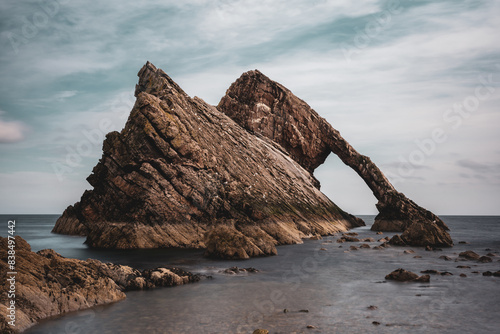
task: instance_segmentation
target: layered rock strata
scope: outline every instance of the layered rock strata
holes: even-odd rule
[[[0,237],[0,267],[2,275],[0,301],[0,333],[13,333],[22,331],[32,326],[42,319],[99,305],[120,301],[126,297],[123,291],[153,288],[164,286],[174,286],[197,281],[200,277],[176,268],[162,268],[140,271],[127,266],[105,263],[90,259],[85,261],[66,258],[50,249],[43,250],[36,253],[31,251],[30,245],[18,235],[15,239],[15,266],[16,274],[6,274],[11,271],[8,265],[8,239]],[[15,326],[8,325],[12,320],[9,316],[12,312],[7,308],[11,307],[11,300],[15,300]],[[7,293],[10,289],[10,278],[14,276],[15,286],[15,298],[9,298]]]
[[[325,120],[303,101],[282,85],[271,80],[256,69],[243,74],[237,81],[233,83],[219,103],[217,108],[250,132],[270,139],[282,146],[300,165],[311,172],[325,161],[330,152],[334,153],[363,179],[378,200],[377,207],[379,213],[371,230],[382,231],[404,232],[401,237],[406,244],[417,246],[452,246],[453,244],[446,225],[441,219],[431,212],[421,207],[396,190],[375,164],[367,157],[359,153]]]
[[[109,133],[104,140],[102,157],[87,180],[93,186],[93,190],[86,191],[79,202],[69,207],[58,220],[53,231],[59,233],[86,235],[89,246],[109,248],[138,248],[183,247],[206,248],[208,255],[226,258],[242,258],[276,254],[276,245],[300,243],[302,238],[314,235],[326,235],[363,225],[362,221],[344,212],[319,191],[317,181],[310,172],[289,156],[288,151],[265,136],[251,134],[226,115],[197,97],[191,98],[165,73],[148,62],[139,73],[139,82],[136,88],[136,102],[123,131]]]

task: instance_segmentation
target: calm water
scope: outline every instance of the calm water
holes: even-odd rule
[[[439,256],[447,255],[455,259],[459,252],[471,249],[482,255],[491,252],[500,253],[500,217],[442,217],[449,227],[456,246],[439,252],[429,252],[415,248],[416,254],[403,254],[404,248],[393,247],[385,250],[364,249],[346,252],[352,243],[337,244],[334,236],[317,241],[307,241],[302,245],[283,246],[278,248],[279,256],[241,261],[220,261],[203,258],[201,251],[185,250],[147,250],[115,251],[90,249],[83,245],[84,238],[56,235],[49,233],[58,216],[40,215],[10,216],[2,215],[0,220],[5,227],[8,219],[17,219],[17,233],[30,242],[34,251],[50,247],[65,256],[83,259],[94,258],[107,262],[115,262],[141,268],[149,268],[162,265],[177,265],[193,272],[213,275],[213,279],[185,286],[128,293],[125,301],[44,321],[25,333],[250,333],[257,328],[265,328],[273,333],[494,333],[500,328],[500,278],[486,277],[471,271],[500,271],[499,255],[493,263],[481,264],[470,262],[443,261]],[[400,267],[416,272],[428,269],[453,272],[453,276],[431,276],[431,283],[425,284],[384,282],[384,275]],[[235,276],[220,274],[219,270],[235,265],[241,267],[256,267],[261,273]],[[382,237],[369,230],[373,216],[361,216],[369,226],[355,229],[361,237]],[[470,265],[472,269],[457,269],[456,265]],[[378,310],[368,310],[369,305],[376,305]],[[313,325],[317,329],[307,329],[306,325]],[[459,273],[466,273],[466,278],[459,277]],[[372,325],[373,321],[381,322],[379,326]],[[5,236],[6,226],[0,234]],[[457,244],[463,240],[470,244]]]

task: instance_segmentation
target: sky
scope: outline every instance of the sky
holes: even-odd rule
[[[165,71],[191,96],[197,96],[216,106],[227,89],[243,72],[256,69],[284,85],[330,122],[357,151],[372,158],[398,190],[438,215],[500,215],[500,19],[500,1],[478,0],[357,0],[281,0],[265,1],[251,0],[124,1],[42,0],[32,1],[2,0],[0,4],[0,213],[59,213],[79,199],[85,189],[91,189],[86,179],[101,156],[102,140],[107,132],[122,129],[134,102],[133,94],[139,69],[148,61]],[[322,183],[322,191],[344,210],[354,214],[376,214],[375,198],[360,178],[333,154],[314,174]]]

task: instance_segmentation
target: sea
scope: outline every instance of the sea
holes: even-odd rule
[[[7,220],[16,220],[16,234],[30,242],[33,251],[52,248],[63,256],[85,260],[89,258],[126,265],[141,269],[162,266],[173,266],[212,277],[188,285],[144,291],[128,292],[126,300],[45,320],[24,332],[29,334],[140,333],[252,333],[256,329],[266,329],[273,333],[500,333],[500,277],[482,276],[485,271],[500,271],[500,216],[441,216],[450,229],[455,246],[438,251],[426,251],[421,248],[392,247],[381,250],[371,249],[381,242],[371,242],[369,249],[350,250],[351,245],[358,246],[362,243],[337,243],[338,236],[329,236],[319,240],[305,240],[303,244],[278,247],[278,255],[239,261],[217,260],[204,257],[202,250],[162,249],[154,250],[106,250],[89,248],[84,244],[85,238],[51,234],[57,215],[0,215],[2,237],[7,235]],[[447,275],[431,275],[430,283],[403,283],[384,280],[386,275],[399,267],[417,273],[430,269],[451,273]],[[460,261],[458,253],[471,249],[481,255],[494,254],[492,263],[479,263],[472,261]],[[360,216],[368,226],[354,229],[359,238],[381,238],[391,234],[378,235],[370,229],[375,216]],[[259,273],[227,274],[223,270],[236,266],[242,268],[252,267],[258,269]],[[441,256],[449,256],[451,260],[444,260]],[[416,253],[403,252],[410,249]],[[456,268],[465,265],[471,268]]]

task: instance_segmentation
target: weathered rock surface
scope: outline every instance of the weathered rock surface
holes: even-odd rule
[[[257,70],[245,73],[230,87],[218,105],[219,109],[249,131],[271,139],[281,145],[302,166],[311,172],[325,161],[330,152],[334,153],[347,165],[357,172],[366,183],[378,200],[377,206],[379,213],[371,230],[403,232],[402,238],[410,246],[452,246],[453,242],[447,231],[449,229],[439,217],[419,206],[402,194],[397,191],[373,162],[367,157],[360,154],[323,118],[285,87],[271,80]]]
[[[16,318],[15,327],[8,326],[7,309],[9,301],[7,294],[7,286],[2,286],[0,298],[0,333],[12,333],[21,331],[36,324],[41,319],[87,308],[98,305],[120,301],[126,297],[123,291],[177,285],[197,281],[197,276],[178,269],[172,269],[160,268],[141,272],[130,267],[103,263],[96,260],[89,260],[85,261],[66,258],[50,249],[43,250],[36,253],[32,252],[29,244],[18,235],[15,239],[16,263],[16,296],[15,300],[16,312]],[[7,238],[0,237],[0,265],[2,276],[9,271],[7,260]],[[6,278],[2,277],[2,285],[7,283]]]
[[[102,157],[87,180],[94,190],[86,191],[79,202],[69,207],[57,221],[53,232],[86,235],[89,246],[108,248],[149,248],[172,247],[206,248],[208,255],[226,258],[244,258],[276,254],[276,245],[300,243],[302,238],[318,235],[326,235],[364,224],[362,221],[344,212],[319,191],[317,182],[311,173],[290,157],[282,147],[265,137],[251,134],[214,107],[197,98],[190,98],[171,78],[148,62],[139,72],[139,83],[136,87],[136,102],[123,131],[109,133],[104,141]]]

